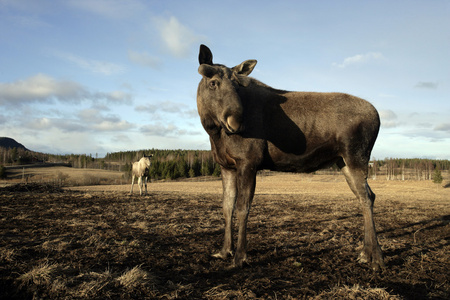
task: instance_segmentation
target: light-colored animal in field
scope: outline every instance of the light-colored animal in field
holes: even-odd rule
[[[138,162],[134,162],[132,166],[132,181],[130,194],[134,193],[133,192],[133,188],[135,177],[138,177],[138,183],[140,191],[140,195],[142,195],[142,190],[144,183],[145,185],[145,194],[147,194],[147,183],[149,170],[151,165],[151,161],[150,159],[153,155],[152,153],[151,155],[142,157]]]

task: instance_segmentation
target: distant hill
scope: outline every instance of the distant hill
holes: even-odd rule
[[[0,137],[0,147],[2,147],[8,149],[16,148],[19,149],[28,150],[27,148],[13,139],[12,138],[4,137]]]

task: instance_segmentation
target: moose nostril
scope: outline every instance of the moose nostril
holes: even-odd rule
[[[238,132],[241,126],[240,120],[239,122],[234,116],[233,116],[229,116],[227,119],[227,121],[228,129],[233,133]]]

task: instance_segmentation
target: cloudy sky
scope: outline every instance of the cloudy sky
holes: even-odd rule
[[[77,0],[0,0],[0,136],[12,137],[32,150],[54,154],[81,153],[103,156],[108,152],[154,148],[163,149],[210,149],[209,140],[200,123],[196,108],[196,91],[200,76],[198,72],[198,48],[201,43],[208,45],[213,53],[215,62],[233,66],[247,59],[258,59],[258,64],[252,76],[278,89],[348,93],[370,100],[379,111],[382,121],[380,134],[372,154],[377,160],[389,157],[420,157],[450,159],[450,1],[297,1],[213,1]]]

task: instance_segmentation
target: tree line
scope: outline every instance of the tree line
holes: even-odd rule
[[[126,177],[131,176],[132,164],[140,159],[144,155],[154,154],[151,160],[151,166],[149,170],[149,174],[150,178],[155,180],[164,179],[191,178],[201,176],[215,176],[220,177],[221,174],[220,167],[214,160],[211,151],[193,150],[162,150],[153,149],[145,151],[136,151],[119,152],[107,154],[104,159],[106,161],[115,162],[119,161],[124,162],[122,169],[125,173]]]
[[[413,158],[413,159],[386,158],[383,160],[374,160],[371,162],[370,175],[376,179],[376,175],[385,176],[387,180],[433,180],[433,177],[439,175],[441,171],[446,171],[450,170],[450,160],[444,160],[422,159]]]
[[[60,155],[40,153],[18,148],[7,149],[0,147],[0,175],[4,176],[4,166],[37,163],[64,163],[75,168],[90,168],[124,172],[125,180],[131,177],[132,164],[145,155],[153,154],[151,167],[149,171],[150,177],[155,180],[164,179],[190,178],[200,176],[220,176],[220,167],[214,160],[211,151],[201,150],[167,150],[153,149],[107,153],[104,158],[98,158],[98,154],[72,154]],[[382,160],[372,160],[369,167],[371,177],[386,176],[386,180],[432,180],[436,170],[450,171],[450,160],[419,159],[386,158]],[[338,168],[334,165],[330,170],[338,173]]]
[[[215,176],[220,177],[220,166],[214,160],[211,151],[201,150],[164,150],[154,149],[108,153],[104,158],[98,158],[98,155],[86,154],[68,154],[64,155],[46,154],[15,148],[8,149],[0,147],[0,166],[21,165],[35,163],[63,163],[75,168],[81,168],[100,169],[124,172],[125,180],[131,177],[132,164],[137,161],[145,155],[153,154],[151,166],[149,172],[151,178],[156,180],[165,179],[172,179],[205,176]]]

